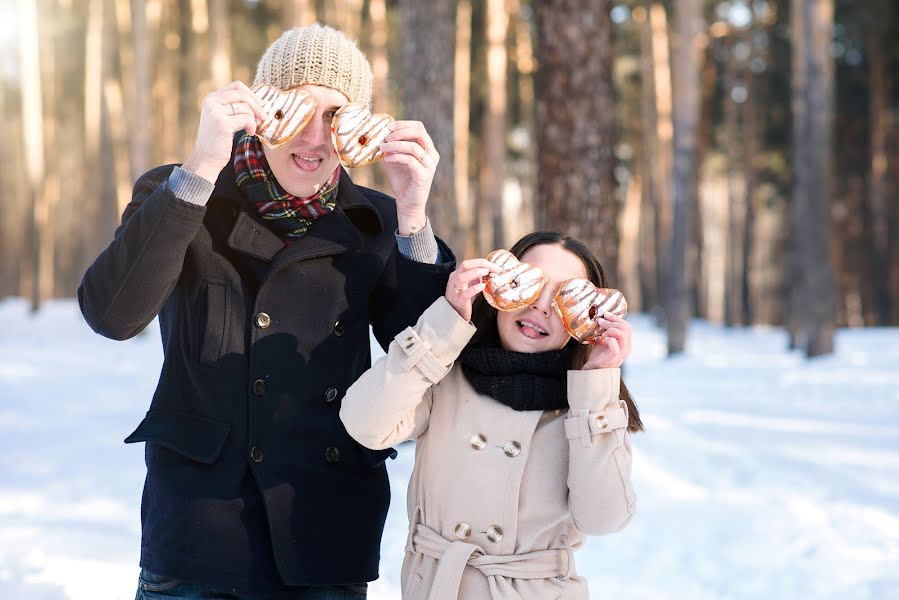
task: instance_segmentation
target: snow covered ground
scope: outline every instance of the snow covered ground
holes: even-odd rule
[[[635,484],[639,499],[637,517],[622,534],[593,539],[578,555],[579,571],[590,579],[592,598],[646,599],[847,600],[899,598],[899,329],[840,330],[835,355],[810,362],[787,350],[784,332],[772,329],[726,329],[694,322],[686,356],[664,360],[664,338],[644,316],[634,316],[635,350],[624,376],[642,409],[648,432],[635,438]],[[0,300],[0,600],[133,599],[138,569],[140,493],[144,474],[142,445],[121,444],[146,411],[162,361],[157,327],[128,342],[112,342],[95,335],[83,324],[74,301],[55,302],[33,317],[22,300]],[[383,544],[382,578],[371,586],[371,600],[399,598],[398,578],[406,525],[402,506],[413,453],[407,444],[390,467],[394,497]]]

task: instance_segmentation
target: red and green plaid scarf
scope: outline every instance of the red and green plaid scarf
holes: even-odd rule
[[[252,136],[244,132],[237,144],[234,157],[234,164],[237,186],[245,192],[261,216],[277,234],[289,240],[294,240],[302,236],[308,229],[314,220],[333,211],[336,205],[336,194],[340,171],[339,166],[326,183],[316,194],[302,198],[291,195],[278,184],[265,157],[261,143],[256,136]]]

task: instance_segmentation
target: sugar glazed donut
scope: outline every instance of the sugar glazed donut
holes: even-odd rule
[[[385,113],[372,114],[366,105],[358,103],[349,103],[342,106],[335,114],[332,120],[331,131],[332,141],[342,164],[346,167],[361,167],[380,160],[384,155],[379,146],[390,133],[389,124],[395,121],[393,117]]]
[[[622,293],[618,289],[598,288],[590,281],[582,278],[573,278],[562,284],[554,299],[553,305],[569,334],[580,342],[585,344],[593,342],[602,336],[604,329],[597,321],[607,312],[623,317],[627,314],[627,303]]]
[[[541,268],[520,261],[509,251],[500,249],[490,253],[486,259],[502,268],[501,272],[488,274],[485,279],[486,286],[483,292],[485,298],[490,305],[501,311],[514,311],[529,305],[536,300],[546,283],[546,277]]]
[[[265,83],[254,87],[252,91],[257,95],[262,105],[272,116],[259,122],[256,129],[256,136],[266,145],[273,148],[282,145],[290,140],[303,130],[312,118],[316,110],[316,102],[312,96],[304,90],[296,88],[284,92]]]

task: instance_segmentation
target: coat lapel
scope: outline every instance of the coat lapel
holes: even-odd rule
[[[229,164],[219,177],[217,188],[221,190],[221,194],[234,202],[237,215],[228,238],[228,246],[234,250],[273,264],[273,268],[278,268],[286,264],[320,257],[337,255],[359,248],[361,244],[360,231],[377,234],[383,229],[383,223],[379,212],[359,190],[341,166],[341,171],[335,210],[313,222],[306,234],[288,246],[259,219],[249,213],[243,194],[236,185],[233,164]]]

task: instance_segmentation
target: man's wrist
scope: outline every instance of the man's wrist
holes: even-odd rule
[[[191,155],[181,166],[181,168],[203,178],[212,183],[215,183],[222,168],[204,161],[202,161]]]
[[[408,215],[398,214],[398,231],[400,235],[407,236],[411,236],[419,232],[424,229],[427,223],[426,213],[422,212],[412,215]]]

